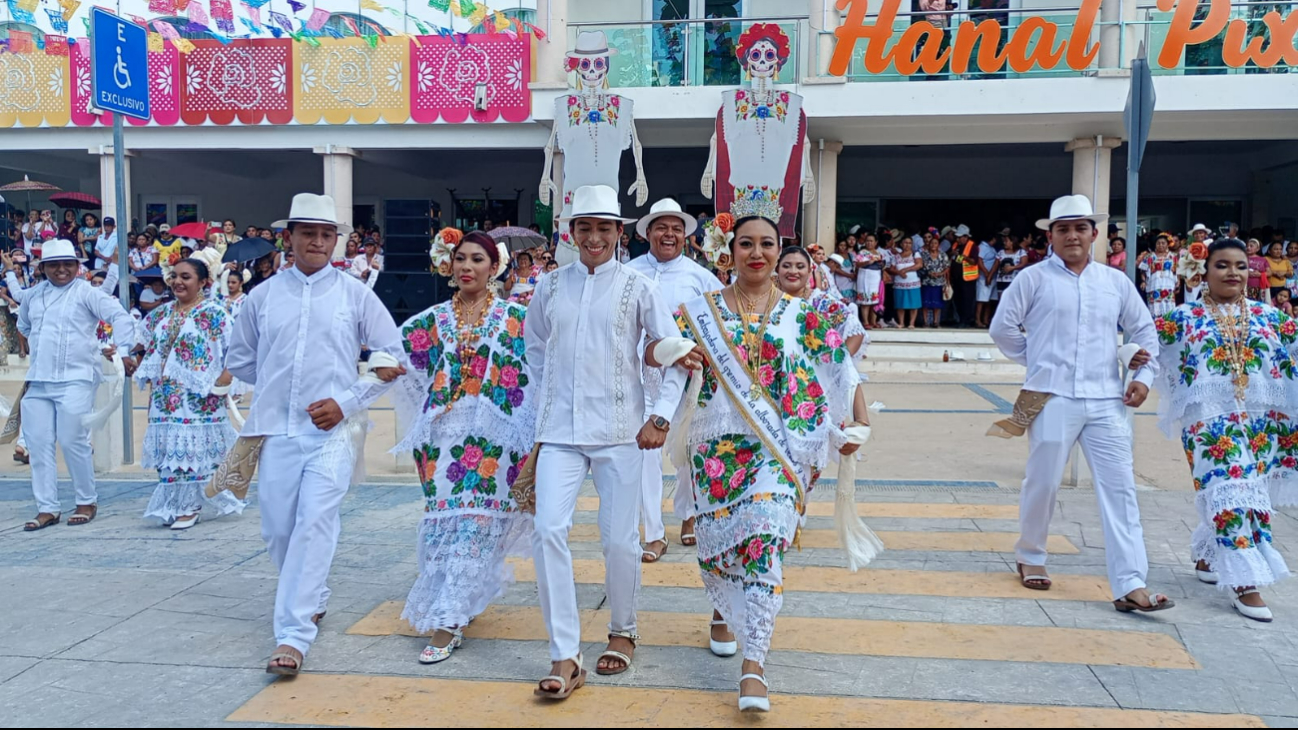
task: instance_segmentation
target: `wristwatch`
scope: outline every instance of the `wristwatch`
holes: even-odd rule
[[[661,416],[653,416],[650,421],[650,422],[655,428],[664,432],[668,432],[670,428],[670,422]]]

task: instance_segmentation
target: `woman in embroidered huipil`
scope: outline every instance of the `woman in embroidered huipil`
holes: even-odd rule
[[[218,515],[241,512],[246,504],[224,491],[214,500],[205,499],[203,490],[237,438],[226,411],[225,395],[232,378],[224,366],[232,320],[222,306],[204,293],[212,279],[204,262],[188,258],[175,265],[171,286],[176,299],[157,308],[144,319],[140,363],[134,375],[139,384],[151,386],[148,424],[142,448],[142,465],[159,470],[159,483],[143,515],[178,530],[193,527],[205,506]]]
[[[1207,263],[1207,294],[1202,302],[1182,305],[1155,321],[1160,338],[1160,424],[1170,437],[1179,429],[1194,483],[1199,524],[1192,536],[1192,551],[1199,580],[1231,589],[1233,606],[1247,618],[1269,622],[1272,616],[1256,589],[1289,575],[1285,560],[1272,544],[1272,507],[1298,504],[1298,367],[1293,358],[1298,345],[1298,324],[1276,309],[1245,299],[1249,266],[1243,243],[1227,238],[1211,245]]]
[[[732,625],[745,654],[740,687],[740,709],[769,709],[763,667],[782,600],[782,562],[802,523],[808,493],[829,459],[833,430],[847,419],[849,402],[859,421],[867,420],[863,400],[853,399],[859,380],[834,323],[806,301],[783,294],[771,281],[780,248],[776,225],[768,219],[746,218],[737,223],[730,251],[738,273],[736,284],[683,304],[677,316],[683,335],[704,345],[709,355],[701,376],[695,375],[675,422],[684,438],[673,442],[673,458],[681,475],[689,475],[695,503],[698,558],[705,588],[714,608],[712,640],[725,643],[724,629]]]
[[[529,555],[533,515],[523,512],[509,491],[530,454],[535,438],[532,390],[525,370],[523,328],[526,308],[493,297],[487,286],[500,272],[501,252],[486,233],[471,232],[455,246],[449,271],[459,289],[451,301],[439,304],[410,319],[401,328],[411,367],[400,386],[407,400],[420,399],[403,441],[394,451],[412,452],[425,497],[425,512],[418,531],[419,576],[411,590],[402,616],[419,632],[433,634],[418,660],[427,665],[446,660],[462,641],[462,629],[500,595],[512,580],[512,569],[504,562],[508,554]]]
[[[1139,263],[1139,268],[1145,275],[1145,289],[1147,301],[1152,316],[1158,317],[1172,311],[1176,306],[1175,298],[1178,281],[1176,272],[1177,258],[1170,250],[1170,240],[1164,235],[1160,235],[1156,241],[1154,252]]]

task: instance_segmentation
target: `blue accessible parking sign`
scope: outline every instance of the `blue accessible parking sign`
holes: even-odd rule
[[[90,39],[92,62],[91,68],[94,106],[109,111],[141,119],[148,119],[150,115],[147,42],[147,29],[96,7],[91,10],[91,28]]]

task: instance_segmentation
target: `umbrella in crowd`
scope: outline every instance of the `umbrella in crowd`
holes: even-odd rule
[[[142,281],[149,279],[163,279],[163,274],[160,266],[157,265],[141,270],[135,273],[134,278]]]
[[[542,235],[529,229],[520,227],[503,227],[494,229],[488,233],[496,241],[505,243],[510,252],[514,252],[528,250],[547,245],[547,239]]]
[[[24,175],[24,180],[0,186],[0,191],[9,192],[27,192],[27,206],[30,211],[31,205],[31,198],[30,193],[33,191],[58,191],[62,190],[58,186],[48,183],[37,181],[31,181],[27,175]]]
[[[259,237],[246,238],[228,246],[222,259],[223,263],[235,262],[240,263],[253,261],[269,254],[273,253],[277,250],[272,243]]]
[[[99,198],[89,194],[78,192],[59,192],[48,197],[51,203],[60,207],[81,210],[92,210],[101,208],[102,204]]]
[[[209,226],[201,221],[175,225],[169,230],[174,236],[199,240],[205,240]]]

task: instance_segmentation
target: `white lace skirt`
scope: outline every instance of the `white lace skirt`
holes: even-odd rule
[[[422,634],[462,627],[486,609],[513,581],[513,569],[506,562],[507,555],[526,553],[532,531],[532,516],[528,514],[470,511],[427,512],[418,530],[417,552],[420,574],[410,591],[402,617]]]
[[[177,471],[162,469],[159,473],[159,482],[144,513],[145,519],[157,519],[163,524],[170,524],[180,517],[202,512],[203,517],[207,519],[233,513],[241,513],[247,504],[227,491],[220,492],[214,499],[207,499],[203,492],[211,478],[212,472]]]

